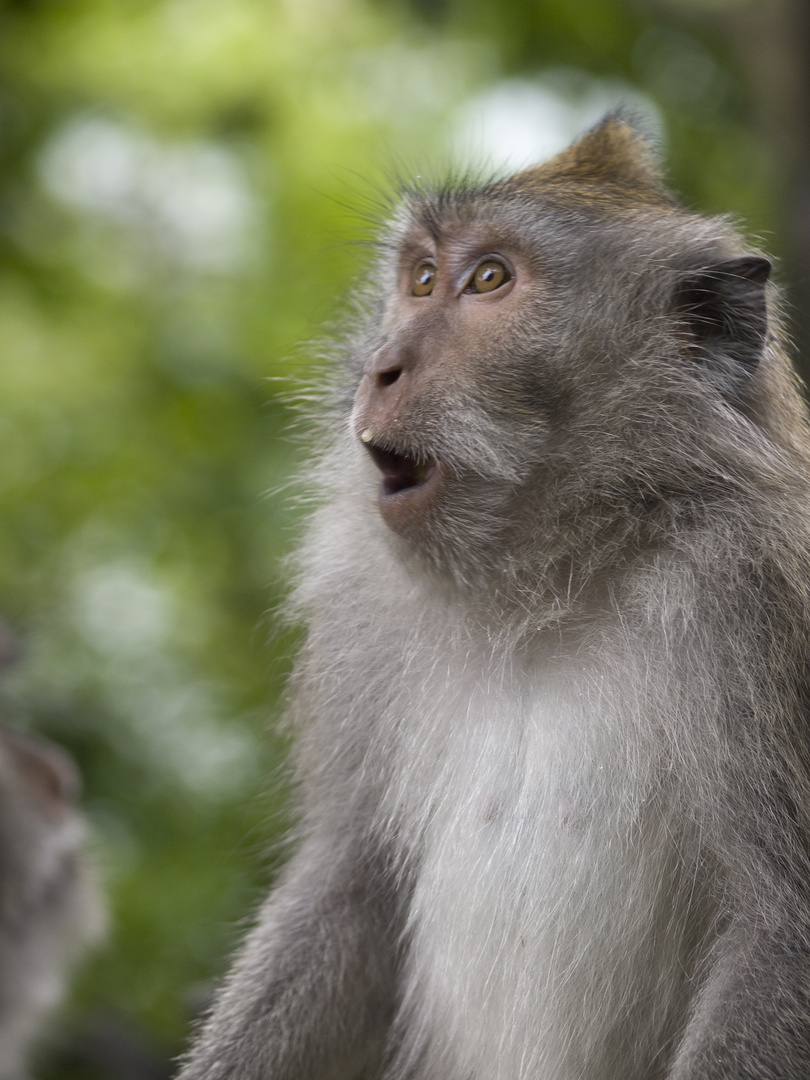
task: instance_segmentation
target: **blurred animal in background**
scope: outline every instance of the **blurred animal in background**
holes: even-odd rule
[[[48,1013],[59,1003],[74,962],[100,937],[104,926],[103,906],[94,871],[84,851],[85,826],[76,804],[80,784],[79,773],[70,755],[52,743],[8,727],[0,726],[0,1080],[22,1080],[29,1048]],[[0,663],[15,658],[2,652]]]
[[[183,1080],[306,1080],[371,1076],[395,1080],[807,1080],[810,1066],[810,452],[806,409],[789,363],[768,261],[744,242],[729,220],[690,213],[664,185],[647,143],[621,116],[611,116],[552,161],[503,180],[404,191],[380,240],[319,408],[325,434],[311,471],[321,498],[302,551],[294,611],[308,626],[291,687],[302,810],[297,849],[246,941],[181,1074]]]

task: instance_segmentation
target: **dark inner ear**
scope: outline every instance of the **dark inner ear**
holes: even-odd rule
[[[767,259],[755,256],[746,256],[717,264],[688,277],[680,283],[675,296],[676,309],[684,315],[695,340],[698,354],[708,366],[726,366],[733,360],[750,374],[756,369],[762,354],[767,328],[765,286],[771,267]]]

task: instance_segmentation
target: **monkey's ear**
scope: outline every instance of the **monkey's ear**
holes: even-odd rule
[[[748,375],[754,372],[761,358],[767,330],[767,312],[765,286],[772,266],[767,259],[757,256],[744,256],[714,265],[684,279],[676,290],[675,307],[685,318],[694,340],[697,354],[709,370],[728,373],[729,361],[736,362]]]

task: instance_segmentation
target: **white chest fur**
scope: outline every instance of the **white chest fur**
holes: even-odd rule
[[[416,1058],[429,1045],[431,1061],[441,1060],[445,1078],[498,1080],[620,1080],[655,1076],[657,1057],[679,1023],[684,972],[690,968],[687,898],[657,752],[639,720],[647,705],[634,694],[632,677],[558,661],[531,675],[508,676],[476,663],[467,679],[439,680],[410,702],[399,728],[420,739],[421,752],[395,777],[389,821],[409,849],[414,875],[405,1003],[409,1040],[404,1052]]]

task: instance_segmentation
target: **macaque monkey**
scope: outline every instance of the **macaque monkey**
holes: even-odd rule
[[[99,936],[103,925],[102,909],[94,877],[83,853],[84,825],[74,806],[79,780],[73,760],[57,746],[0,726],[0,1080],[17,1080],[26,1075],[24,1064],[29,1044],[49,1010],[59,1002],[72,964],[88,944]]]
[[[258,918],[181,1073],[182,1080],[777,1080],[810,1078],[810,443],[805,409],[788,359],[767,263],[724,218],[703,218],[683,208],[665,186],[643,138],[614,114],[553,160],[499,182],[404,191],[371,267],[326,400],[326,440],[312,470],[322,495],[302,551],[294,610],[309,628],[291,685],[302,812],[297,849]]]

